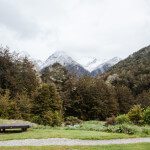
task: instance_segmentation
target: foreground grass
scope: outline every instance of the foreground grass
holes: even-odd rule
[[[134,149],[139,150],[149,150],[150,148],[150,143],[142,143],[138,144],[133,144],[121,145],[117,145],[101,146],[77,146],[69,147],[55,146],[51,146],[35,147],[0,147],[0,150],[136,150]]]
[[[96,140],[111,139],[126,138],[139,137],[139,136],[123,134],[115,133],[100,132],[96,131],[91,131],[77,130],[73,130],[55,129],[30,129],[26,132],[14,133],[1,133],[0,135],[0,139],[1,141],[5,140],[22,139],[31,139],[54,138],[61,138],[78,139],[83,139]]]
[[[75,126],[63,127],[54,127],[54,128],[47,126],[41,126],[27,122],[21,121],[20,123],[20,120],[8,120],[0,119],[0,124],[13,124],[13,123],[17,124],[21,124],[23,123],[32,125],[33,127],[26,132],[17,132],[11,133],[13,132],[0,133],[0,141],[8,140],[23,139],[38,139],[57,138],[65,138],[74,139],[91,140],[95,140],[114,139],[130,138],[141,137],[150,137],[150,127],[140,127],[132,125],[128,126],[133,130],[135,130],[134,133],[134,134],[116,133],[117,126],[112,126],[108,128],[105,125],[104,127],[104,122],[96,121],[88,121],[84,122],[80,125]],[[115,133],[110,133],[113,132]]]

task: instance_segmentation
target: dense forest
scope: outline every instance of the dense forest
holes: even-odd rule
[[[30,61],[27,57],[23,58],[18,57],[18,55],[10,52],[8,48],[0,48],[0,118],[17,119],[22,119],[41,124],[54,126],[59,125],[69,116],[73,116],[83,120],[104,120],[109,117],[127,113],[132,106],[139,103],[142,107],[146,107],[150,106],[150,46],[140,50],[127,58],[128,59],[123,60],[113,67],[106,73],[95,77],[87,76],[77,77],[73,74],[69,74],[66,68],[57,63],[38,72],[32,61]]]

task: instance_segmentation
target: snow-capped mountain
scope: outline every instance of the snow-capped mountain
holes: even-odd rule
[[[54,64],[54,63],[58,63],[62,65],[63,66],[68,66],[66,65],[72,64],[76,65],[79,63],[76,62],[69,56],[64,52],[62,51],[57,51],[50,56],[49,57],[43,64],[42,67],[43,68],[47,67]]]
[[[96,58],[93,58],[93,60],[87,63],[84,67],[84,68],[90,72],[92,72],[96,67],[102,63],[103,62]]]
[[[120,61],[121,61],[121,58],[115,57],[97,66],[91,73],[92,76],[97,76],[95,75],[101,74],[109,70],[109,69]]]
[[[66,67],[66,68],[70,73],[74,73],[79,76],[89,74],[89,72],[81,65],[74,60],[64,52],[62,51],[57,51],[50,56],[49,57],[43,64],[41,68],[41,69],[45,69],[44,68],[52,66],[54,63],[58,63],[65,67]]]
[[[47,67],[51,67],[54,63],[58,63],[65,67],[70,73],[74,73],[79,76],[84,75],[90,75],[95,76],[99,74],[101,74],[107,71],[114,65],[118,63],[121,59],[117,57],[114,57],[114,58],[107,61],[103,63],[100,62],[103,62],[98,59],[94,58],[86,65],[84,67],[77,62],[65,53],[66,52],[61,51],[57,51],[54,53],[42,64],[41,69],[41,70]]]

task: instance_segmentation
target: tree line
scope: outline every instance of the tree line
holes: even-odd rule
[[[27,57],[23,58],[18,57],[18,55],[10,52],[8,48],[1,47],[0,50],[0,118],[17,119],[22,119],[45,125],[52,125],[50,126],[60,125],[67,117],[72,116],[77,117],[83,120],[104,120],[108,117],[115,115],[127,113],[131,107],[135,104],[140,104],[145,107],[149,106],[150,101],[149,99],[150,95],[150,91],[147,90],[147,88],[141,92],[135,94],[132,88],[126,84],[122,84],[119,76],[114,74],[107,74],[97,77],[83,76],[79,78],[74,75],[69,73],[64,67],[57,63],[49,67],[44,68],[41,72],[37,71],[34,64]]]

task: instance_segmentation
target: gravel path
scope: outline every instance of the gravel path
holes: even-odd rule
[[[55,145],[69,146],[78,145],[101,145],[118,144],[123,144],[136,143],[140,143],[149,142],[150,144],[150,138],[138,138],[126,139],[122,139],[106,140],[85,140],[73,139],[57,138],[50,138],[48,139],[33,139],[17,140],[1,141],[0,142],[0,146],[38,146]]]

